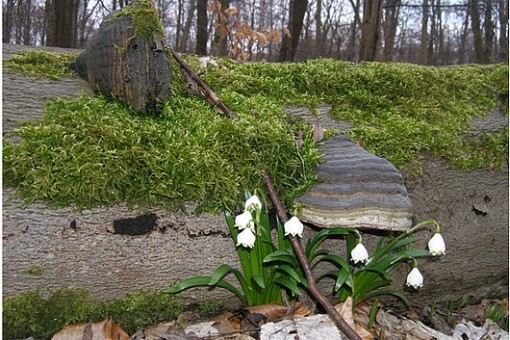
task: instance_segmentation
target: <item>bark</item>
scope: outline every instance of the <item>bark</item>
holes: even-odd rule
[[[508,62],[508,47],[509,49],[508,42],[508,22],[509,18],[508,14],[509,8],[508,6],[509,2],[508,0],[498,0],[498,11],[500,28],[499,45],[500,50],[499,57],[499,61]]]
[[[296,54],[299,43],[301,33],[303,26],[303,22],[306,11],[308,4],[308,0],[291,0],[289,8],[289,23],[288,28],[290,32],[290,37],[284,33],[283,37],[279,57],[279,62],[289,61],[293,61]]]
[[[360,60],[365,61],[372,61],[376,60],[377,49],[379,38],[379,33],[381,14],[382,0],[364,0],[363,19],[361,30]]]
[[[358,28],[361,24],[360,13],[360,7],[361,5],[360,0],[349,0],[353,10],[354,14],[354,19],[350,27],[350,33],[347,48],[347,61],[354,61],[356,55],[355,46],[356,48],[357,34]]]
[[[492,15],[492,10],[493,4],[492,0],[485,0],[485,7],[484,30],[484,35],[485,33],[484,40],[485,44],[484,49],[484,63],[489,63],[492,59],[493,46],[494,36],[494,27]]]
[[[196,5],[197,15],[197,19],[196,24],[197,22],[196,42],[195,53],[199,55],[207,55],[208,27],[207,8],[207,1],[198,0]]]
[[[183,30],[183,35],[178,50],[182,52],[188,51],[187,50],[189,35],[194,15],[197,0],[190,0],[188,10],[188,14]]]
[[[6,43],[10,43],[11,39],[12,32],[13,26],[13,22],[14,10],[15,0],[7,0],[6,5],[3,11],[3,42]]]
[[[392,61],[393,59],[395,43],[397,29],[399,16],[400,6],[400,0],[389,0],[385,9],[385,19],[383,24],[384,40],[384,45],[383,52],[385,61]]]
[[[429,10],[429,0],[423,0],[422,16],[421,29],[421,37],[420,60],[421,65],[427,65],[429,60],[428,59],[428,55],[427,51],[428,45],[428,32]]]
[[[485,62],[482,32],[481,27],[481,21],[480,17],[479,4],[478,0],[470,0],[469,5],[469,9],[471,18],[473,38],[474,39],[473,43],[475,48],[476,62],[481,63]]]
[[[77,45],[77,21],[79,4],[79,0],[68,0],[64,1],[48,0],[46,2],[45,12],[48,18],[46,22],[47,26],[47,35],[46,46],[52,46],[70,48],[75,48]]]

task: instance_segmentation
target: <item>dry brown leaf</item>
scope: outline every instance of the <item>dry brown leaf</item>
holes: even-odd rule
[[[117,340],[129,340],[130,336],[116,324],[111,320],[104,320],[104,321],[93,323],[79,323],[66,326],[52,337],[52,340],[81,340],[85,337],[86,339]]]
[[[240,330],[241,327],[240,320],[237,316],[230,312],[226,312],[212,319],[214,321],[212,325],[214,328],[218,329],[219,333],[224,334],[234,333]]]
[[[294,301],[292,301],[289,307],[291,308],[290,315],[293,319],[301,318],[302,317],[311,316],[312,313],[307,306],[300,302]]]
[[[318,124],[312,124],[312,138],[315,142],[319,142],[323,139],[325,130],[323,127]]]
[[[267,318],[267,322],[271,322],[279,319],[287,313],[287,307],[276,304],[267,304],[265,305],[260,306],[248,307],[247,309],[250,313],[251,314],[255,314],[255,313],[263,315]]]
[[[373,340],[374,336],[361,324],[355,322],[354,317],[352,311],[352,299],[350,296],[346,301],[335,306],[335,308],[350,327],[364,340]]]

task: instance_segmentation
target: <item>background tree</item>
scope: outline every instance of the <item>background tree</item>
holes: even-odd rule
[[[196,4],[197,17],[196,24],[197,22],[196,29],[196,44],[195,53],[199,55],[206,55],[207,53],[208,30],[207,7],[207,1],[202,0],[198,0]]]
[[[379,42],[379,33],[381,16],[382,0],[364,0],[363,5],[363,18],[361,28],[360,58],[360,60],[367,61],[374,61],[376,58],[377,49]]]
[[[289,13],[289,23],[287,29],[289,30],[283,36],[282,44],[280,50],[279,61],[293,61],[296,54],[303,25],[303,21],[306,11],[308,4],[308,0],[290,0]]]
[[[79,4],[79,0],[67,0],[63,1],[53,0],[46,0],[45,10],[46,20],[46,45],[69,48],[73,48],[77,47],[77,23]]]

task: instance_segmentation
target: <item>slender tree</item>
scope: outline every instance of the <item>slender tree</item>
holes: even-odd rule
[[[367,61],[373,61],[376,59],[377,49],[379,41],[379,33],[381,17],[382,0],[364,0],[363,5],[363,19],[361,29],[360,58],[360,60]]]
[[[69,48],[73,48],[77,47],[77,21],[79,5],[79,0],[46,0],[45,9],[45,13],[47,17],[47,33],[46,46],[53,46]]]
[[[199,55],[207,55],[208,30],[208,24],[207,5],[207,1],[203,0],[197,0],[196,7],[197,12],[196,29],[196,44],[195,53]]]
[[[303,25],[304,18],[308,4],[308,0],[290,0],[289,13],[289,21],[288,30],[289,34],[284,34],[283,36],[281,48],[280,47],[279,61],[293,61],[296,54]]]

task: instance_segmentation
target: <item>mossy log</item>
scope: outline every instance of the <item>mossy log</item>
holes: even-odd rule
[[[100,93],[111,99],[119,100],[126,103],[136,111],[143,114],[160,111],[162,102],[167,101],[170,97],[171,66],[169,56],[165,49],[162,35],[156,32],[145,36],[136,34],[132,16],[127,15],[111,15],[103,21],[100,28],[88,42],[85,51],[81,53],[71,68],[81,77],[88,81],[91,87],[96,93]]]

